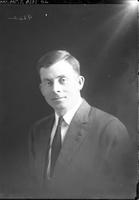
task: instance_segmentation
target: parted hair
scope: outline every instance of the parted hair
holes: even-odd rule
[[[46,53],[38,60],[37,65],[37,69],[39,73],[40,71],[40,69],[43,68],[47,68],[54,64],[56,64],[58,62],[63,60],[69,62],[67,63],[71,64],[75,72],[80,75],[80,64],[78,60],[68,52],[64,50],[53,50],[55,51],[51,51]]]

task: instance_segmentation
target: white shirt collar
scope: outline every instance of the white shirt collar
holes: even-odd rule
[[[84,99],[80,98],[76,105],[66,113],[63,117],[64,121],[69,125],[70,125],[72,119],[75,113],[81,104],[83,100]],[[58,119],[59,117],[55,111],[55,117],[56,125],[58,123]]]

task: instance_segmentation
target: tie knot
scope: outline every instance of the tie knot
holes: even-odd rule
[[[58,120],[58,126],[61,127],[63,120],[64,122],[63,116],[60,116]]]

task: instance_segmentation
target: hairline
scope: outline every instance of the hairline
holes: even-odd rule
[[[80,65],[77,66],[77,71],[75,68],[67,59],[68,58],[65,58],[61,59],[48,66],[44,65],[46,64],[42,65],[39,69],[39,74],[40,72],[40,71],[42,68],[46,69],[51,67],[58,63],[63,62],[61,61],[68,63],[72,68],[75,73],[80,76]],[[78,70],[79,67],[79,72]],[[77,59],[76,58],[76,60],[77,60]]]

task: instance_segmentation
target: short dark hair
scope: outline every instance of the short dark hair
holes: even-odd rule
[[[37,64],[37,69],[39,73],[40,71],[40,69],[43,68],[47,68],[56,63],[62,60],[64,60],[68,62],[70,64],[71,64],[76,73],[78,73],[80,76],[80,65],[79,61],[68,52],[64,50],[56,50],[48,52],[41,57],[38,61]]]

